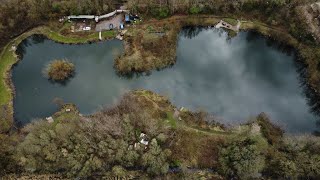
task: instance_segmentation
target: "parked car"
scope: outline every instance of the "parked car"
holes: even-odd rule
[[[111,30],[115,27],[114,26],[111,22],[109,25],[109,29]]]
[[[90,31],[91,29],[91,27],[84,27],[83,30],[86,31]]]
[[[124,28],[124,24],[122,22],[120,25],[120,29],[123,30]]]

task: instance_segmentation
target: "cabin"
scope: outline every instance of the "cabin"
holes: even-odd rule
[[[145,145],[146,146],[149,144],[149,140],[148,142],[146,134],[142,133],[140,135],[140,143]]]

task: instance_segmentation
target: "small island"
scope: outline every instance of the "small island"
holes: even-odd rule
[[[61,82],[66,80],[73,76],[75,72],[75,68],[74,64],[65,59],[61,59],[63,60],[54,60],[48,64],[48,65],[45,70],[45,74],[47,75],[50,80],[57,81]]]

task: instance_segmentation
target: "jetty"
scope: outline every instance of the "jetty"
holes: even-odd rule
[[[215,28],[223,28],[235,31],[235,32],[239,32],[241,24],[241,23],[238,19],[237,22],[238,22],[237,25],[232,25],[222,20],[221,19],[219,23],[215,25]]]

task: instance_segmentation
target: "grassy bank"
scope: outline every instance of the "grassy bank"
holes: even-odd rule
[[[99,32],[93,32],[82,34],[80,36],[76,35],[78,34],[65,36],[61,34],[57,30],[55,31],[47,27],[44,26],[36,28],[24,33],[10,41],[2,50],[0,54],[0,80],[1,78],[0,87],[0,114],[7,114],[5,115],[0,115],[6,117],[5,119],[1,118],[0,123],[0,132],[4,131],[8,131],[8,129],[12,126],[13,122],[13,99],[14,93],[10,75],[11,75],[10,71],[12,66],[18,61],[18,57],[15,52],[15,50],[11,47],[15,46],[16,47],[25,39],[30,36],[34,34],[41,34],[57,42],[64,43],[73,44],[77,44],[91,42],[99,40]],[[103,39],[109,39],[115,37],[115,31],[105,31],[101,33]]]

